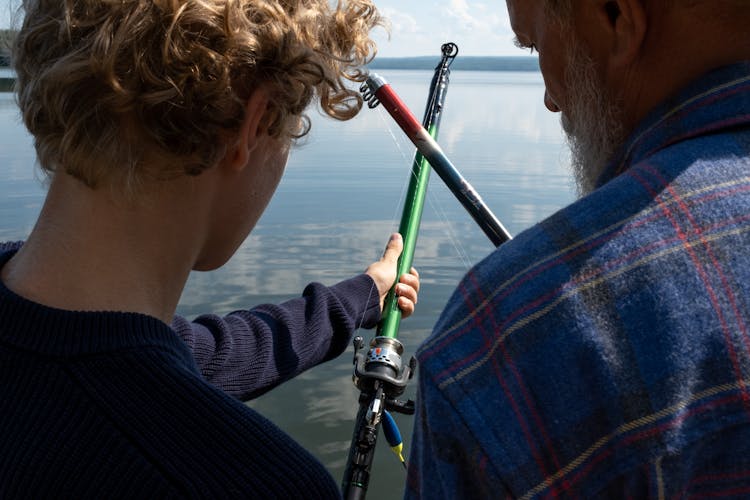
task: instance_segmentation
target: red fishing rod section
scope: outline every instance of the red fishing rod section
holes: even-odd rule
[[[422,155],[426,158],[434,170],[441,178],[449,189],[469,213],[493,244],[497,246],[511,239],[511,235],[497,218],[485,204],[477,192],[460,173],[447,157],[438,144],[424,128],[386,80],[377,74],[371,73],[361,89],[369,107],[373,108],[382,103],[385,108]]]

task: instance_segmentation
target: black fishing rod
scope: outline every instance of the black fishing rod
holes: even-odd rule
[[[404,465],[400,434],[389,411],[407,414],[414,414],[414,402],[410,400],[405,402],[397,400],[403,393],[416,365],[416,360],[412,358],[407,366],[402,366],[403,345],[396,339],[401,317],[394,286],[385,299],[383,317],[366,355],[363,351],[364,342],[362,337],[355,337],[354,342],[355,351],[353,380],[360,392],[359,407],[342,486],[344,496],[347,500],[364,499],[368,488],[379,428],[382,424],[387,441]],[[399,229],[404,241],[404,247],[399,259],[397,277],[411,269],[430,171],[430,165],[419,150],[415,156]],[[441,46],[442,58],[435,71],[430,88],[423,125],[432,137],[436,137],[438,132],[449,81],[450,65],[458,53],[458,47],[451,42]],[[366,91],[364,84],[361,90]]]
[[[369,107],[373,108],[382,103],[392,117],[441,178],[449,189],[468,212],[494,245],[498,246],[511,239],[511,235],[483,201],[477,192],[452,163],[444,153],[427,128],[422,126],[386,80],[378,75],[371,73],[361,88]]]

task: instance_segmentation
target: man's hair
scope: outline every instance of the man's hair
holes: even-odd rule
[[[47,173],[63,170],[93,187],[104,181],[138,181],[145,173],[162,179],[185,173],[195,176],[218,161],[226,152],[225,138],[242,124],[246,100],[259,87],[269,94],[269,105],[262,125],[269,135],[284,140],[303,136],[310,128],[304,110],[315,99],[326,114],[341,121],[354,117],[362,106],[361,96],[344,81],[362,81],[366,76],[361,68],[374,57],[375,45],[368,32],[383,22],[371,0],[343,0],[333,9],[326,0],[23,0],[24,22],[15,40],[12,62],[17,75],[17,97],[25,125],[33,136],[40,164]],[[143,172],[143,163],[162,163],[160,172]]]

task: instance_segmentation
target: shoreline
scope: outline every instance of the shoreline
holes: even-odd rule
[[[451,70],[478,71],[522,71],[539,72],[538,58],[534,56],[463,56],[459,54],[450,65]],[[441,57],[423,56],[416,57],[376,58],[366,66],[370,69],[393,69],[416,70],[433,70],[440,62]]]
[[[451,71],[502,71],[525,72],[539,72],[538,58],[534,56],[458,56],[451,65]],[[392,57],[376,58],[366,66],[368,70],[433,70],[440,61],[440,57],[423,56],[415,57]],[[11,67],[0,65],[0,92],[9,92],[13,90],[15,80],[14,76],[3,76],[4,69],[6,75],[12,75]]]

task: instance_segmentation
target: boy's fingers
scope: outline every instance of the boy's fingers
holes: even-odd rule
[[[398,297],[398,306],[401,311],[403,319],[409,316],[414,312],[415,307],[414,302],[409,300],[404,297]]]
[[[384,261],[397,262],[403,248],[403,241],[401,235],[398,233],[393,233],[390,238],[386,246],[382,259],[380,259]]]
[[[417,275],[416,276],[414,272],[406,274],[403,274],[399,280],[399,282],[409,286],[418,292],[420,287],[420,281]],[[413,269],[412,267],[412,271],[416,271]]]
[[[395,291],[397,296],[400,298],[404,298],[414,304],[418,303],[417,302],[418,298],[416,287],[410,286],[406,286],[403,284],[398,284]]]

